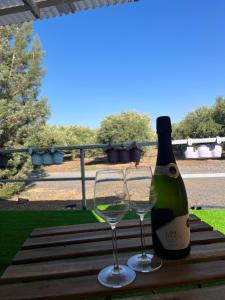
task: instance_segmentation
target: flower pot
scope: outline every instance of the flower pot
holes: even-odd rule
[[[202,145],[198,147],[198,153],[200,158],[210,158],[212,157],[212,153],[210,149],[207,145]]]
[[[119,155],[118,151],[112,148],[110,149],[109,149],[106,151],[107,155],[107,159],[109,163],[118,163],[119,161]]]
[[[64,154],[64,153],[59,151],[55,151],[52,155],[53,155],[53,163],[56,164],[61,164],[63,162]]]
[[[53,164],[53,155],[50,153],[47,152],[42,155],[43,163],[45,165],[49,165]]]
[[[43,164],[43,160],[42,155],[41,153],[32,153],[31,157],[32,163],[32,165],[39,166]]]
[[[120,149],[119,152],[119,162],[123,163],[127,163],[131,161],[130,158],[130,151],[126,149]]]
[[[187,146],[185,152],[184,150],[184,155],[186,159],[192,159],[199,158],[199,154],[198,151],[195,150],[193,146]]]
[[[8,157],[4,155],[0,155],[0,168],[6,168],[8,164],[9,157]]]
[[[213,148],[211,149],[212,157],[216,158],[220,158],[222,155],[222,146],[218,144],[215,144]]]
[[[137,148],[134,148],[130,149],[130,161],[132,162],[139,163],[141,158],[141,150]]]

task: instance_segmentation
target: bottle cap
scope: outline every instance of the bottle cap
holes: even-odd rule
[[[171,121],[169,116],[161,116],[159,117],[158,117],[156,121],[156,125],[157,133],[162,132],[167,132],[171,133],[172,132]]]

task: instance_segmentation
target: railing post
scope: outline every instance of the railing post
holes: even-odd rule
[[[81,148],[80,151],[80,164],[81,176],[82,192],[82,207],[85,211],[86,207],[86,195],[85,178],[85,164],[84,160],[85,156],[85,150]]]

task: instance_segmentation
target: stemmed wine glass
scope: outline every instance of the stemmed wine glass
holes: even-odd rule
[[[155,199],[152,188],[151,189],[152,174],[151,168],[147,166],[136,166],[132,167],[127,167],[125,175],[125,180],[127,187],[130,199],[130,206],[132,210],[136,212],[140,219],[141,241],[141,253],[133,256],[128,259],[128,264],[133,270],[141,272],[150,272],[158,269],[161,267],[162,263],[160,258],[153,254],[147,253],[146,248],[144,228],[144,219],[146,214],[150,212],[155,202]]]
[[[129,284],[134,281],[136,275],[134,271],[125,265],[120,265],[118,262],[117,246],[116,233],[116,226],[117,224],[129,210],[129,198],[126,186],[124,179],[124,175],[123,170],[103,170],[96,173],[95,185],[94,194],[94,204],[95,212],[106,221],[108,222],[111,227],[112,231],[112,241],[114,260],[114,264],[106,267],[102,269],[98,275],[98,279],[101,284],[107,287],[118,288],[122,287]]]

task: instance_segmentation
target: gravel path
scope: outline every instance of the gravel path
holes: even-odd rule
[[[81,201],[82,197],[81,190],[81,181],[61,181],[59,182],[35,182],[19,195],[15,196],[9,201],[0,201],[0,210],[50,210],[73,209],[80,209],[82,206]],[[225,177],[219,178],[185,178],[184,180],[189,200],[189,206],[197,205],[213,207],[225,207]],[[203,161],[178,161],[179,169],[182,174],[197,174],[201,173],[205,174],[210,173],[225,173],[225,160],[207,160]],[[80,171],[74,171],[54,172],[51,171],[44,175],[51,178],[56,177],[76,177],[80,176]],[[91,206],[93,195],[93,191],[94,181],[86,181],[86,194],[88,201],[88,205]],[[94,177],[96,170],[89,170],[85,172],[87,177]],[[18,198],[29,199],[28,202],[22,200],[22,203],[18,204]],[[103,169],[100,165],[98,169]],[[69,209],[65,207],[69,205]]]

